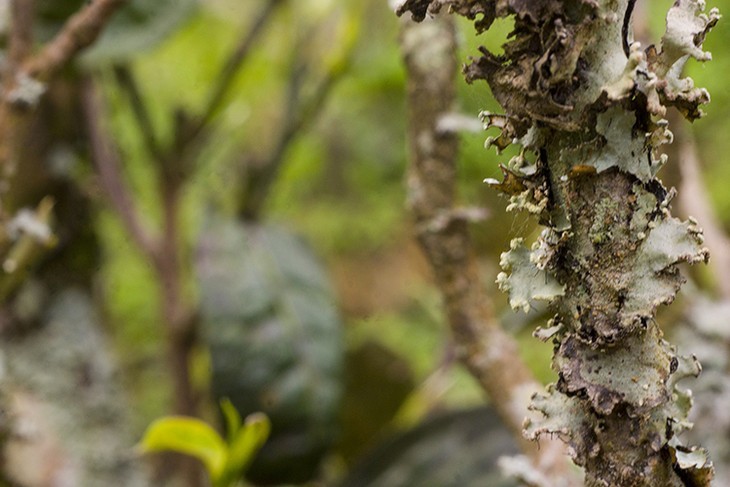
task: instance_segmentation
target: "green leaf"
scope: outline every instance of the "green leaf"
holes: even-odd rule
[[[154,421],[148,428],[140,445],[141,452],[174,451],[192,456],[202,461],[214,483],[220,478],[224,471],[228,456],[227,448],[223,440],[214,429],[204,422],[196,418],[177,416],[169,416]]]
[[[232,403],[229,398],[226,397],[220,400],[220,406],[225,420],[227,436],[227,440],[229,444],[232,444],[241,427],[241,416]]]
[[[230,445],[230,452],[227,466],[227,470],[235,474],[241,474],[250,463],[256,453],[263,445],[269,436],[271,429],[271,424],[267,416],[262,413],[253,413],[247,417],[243,428],[239,430]]]

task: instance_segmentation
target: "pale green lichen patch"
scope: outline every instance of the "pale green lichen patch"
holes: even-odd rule
[[[506,148],[513,143],[518,136],[518,133],[515,122],[505,115],[495,114],[488,111],[483,111],[479,113],[479,117],[483,124],[484,131],[493,127],[499,129],[500,133],[498,137],[488,137],[485,142],[485,147],[488,148],[495,145],[499,154]]]
[[[711,54],[702,50],[701,45],[707,33],[716,24],[720,17],[718,9],[714,8],[707,15],[703,13],[706,7],[705,0],[677,0],[672,8],[668,11],[666,19],[666,30],[662,38],[662,50],[659,61],[667,69],[674,65],[677,61],[686,56],[690,56],[700,61],[707,61],[712,59]]]
[[[539,339],[544,342],[546,342],[554,336],[562,332],[565,328],[564,324],[557,318],[551,318],[547,323],[545,327],[539,327],[533,332],[533,336]]]
[[[609,415],[617,404],[622,403],[629,406],[628,413],[633,416],[645,413],[668,399],[669,392],[666,387],[671,361],[671,351],[668,346],[661,338],[657,329],[653,328],[642,334],[633,334],[627,337],[619,344],[609,347],[594,349],[573,334],[568,334],[563,338],[555,363],[560,376],[558,389],[568,394],[583,393],[590,401],[593,409],[600,414]]]
[[[499,274],[496,281],[500,289],[508,293],[510,305],[514,309],[521,309],[527,313],[535,301],[551,301],[564,293],[564,287],[548,272],[538,267],[531,258],[533,252],[523,245],[523,238],[512,239],[510,251],[501,254],[500,265],[504,271]]]
[[[649,235],[639,251],[641,265],[647,265],[654,273],[659,272],[676,263],[681,262],[695,263],[706,261],[709,252],[701,246],[703,242],[701,229],[697,225],[687,221],[683,222],[676,218],[670,217],[659,222]]]
[[[681,475],[685,479],[685,485],[692,486],[704,486],[711,485],[714,475],[714,469],[707,450],[695,446],[691,447],[684,447],[676,436],[669,441],[669,451],[675,465],[675,469],[681,471]]]
[[[540,215],[544,212],[549,202],[546,194],[541,194],[539,199],[536,198],[535,190],[531,189],[528,189],[518,194],[511,196],[509,201],[510,201],[506,208],[507,212],[516,211],[526,211],[531,214]]]
[[[527,439],[538,440],[542,434],[557,435],[568,445],[569,455],[580,465],[588,459],[596,456],[599,451],[599,446],[593,435],[584,431],[587,425],[598,424],[597,418],[587,411],[577,397],[570,397],[556,391],[554,384],[549,384],[546,393],[535,394],[529,407],[531,411],[539,412],[543,417],[535,419],[528,418],[525,422],[523,433]]]
[[[656,75],[648,69],[648,63],[646,54],[641,48],[641,44],[637,42],[631,45],[630,50],[630,54],[623,72],[619,78],[611,83],[602,88],[610,101],[616,102],[627,99],[633,95],[636,91],[643,93],[647,101],[647,108],[649,112],[655,115],[665,115],[666,109],[661,105],[656,88],[658,79]]]
[[[604,244],[613,239],[612,229],[616,226],[614,215],[618,214],[617,209],[619,202],[613,198],[607,197],[600,200],[595,209],[595,219],[589,230],[589,237],[594,245]]]
[[[669,217],[656,222],[649,222],[649,227],[654,226],[640,247],[634,266],[635,271],[632,275],[632,280],[625,293],[626,297],[623,311],[625,323],[632,322],[651,316],[659,305],[671,303],[683,280],[675,265],[681,262],[693,263],[706,261],[708,257],[708,250],[703,248],[701,231],[696,225]]]
[[[650,70],[656,72],[660,80],[656,87],[663,105],[676,106],[688,119],[693,120],[703,115],[698,106],[709,102],[709,93],[704,89],[695,87],[691,78],[682,78],[682,71],[688,59],[692,57],[700,61],[706,61],[711,59],[710,53],[703,51],[701,46],[707,33],[714,27],[720,18],[718,10],[714,7],[708,14],[704,14],[705,0],[678,0],[668,12],[666,30],[661,42],[661,52],[657,54],[653,49],[647,50]]]
[[[646,236],[651,215],[657,210],[657,197],[652,193],[643,189],[641,185],[635,184],[631,191],[635,197],[634,208],[630,223],[630,230],[635,237],[639,240],[643,240]]]
[[[648,145],[646,137],[642,134],[628,139],[626,134],[631,134],[632,128],[636,122],[634,114],[626,111],[620,107],[615,106],[598,115],[596,125],[597,132],[604,138],[605,142],[599,150],[592,151],[592,155],[583,164],[594,166],[599,173],[616,166],[624,172],[632,174],[644,183],[652,178],[652,170],[647,155]]]

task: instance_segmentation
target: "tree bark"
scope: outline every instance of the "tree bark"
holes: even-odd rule
[[[517,238],[502,256],[503,272],[497,280],[515,308],[529,309],[537,299],[549,302],[556,316],[536,335],[555,344],[553,367],[559,372],[559,382],[533,399],[532,408],[543,413],[544,418],[528,423],[525,434],[534,439],[548,432],[564,439],[575,462],[585,468],[587,486],[709,485],[713,469],[704,451],[682,446],[676,435],[686,427],[689,396],[674,386],[679,379],[700,373],[700,366],[693,357],[681,357],[664,339],[655,318],[656,307],[671,302],[683,281],[676,264],[707,260],[700,229],[692,222],[683,222],[671,216],[669,206],[674,193],[665,189],[655,175],[665,161],[656,156],[657,147],[672,137],[661,118],[671,105],[692,121],[702,115],[699,105],[710,100],[707,92],[678,77],[689,56],[704,61],[711,57],[700,48],[706,34],[720,18],[716,10],[703,14],[704,1],[678,0],[667,14],[667,29],[659,48],[650,46],[645,50],[631,41],[630,24],[634,0],[546,0],[538,2],[437,0],[406,0],[398,9],[420,19],[445,7],[474,20],[477,31],[487,30],[497,17],[514,17],[515,27],[500,56],[481,48],[481,56],[465,68],[467,81],[485,80],[507,115],[482,114],[486,126],[500,128],[500,135],[487,140],[500,150],[517,141],[524,150],[503,167],[504,181],[487,181],[510,198],[509,209],[531,212],[546,228],[530,248]]]
[[[540,471],[555,484],[568,485],[570,479],[563,456],[565,452],[558,442],[551,440],[541,442],[540,446],[525,439],[521,433],[529,399],[540,387],[526,366],[519,358],[515,341],[502,330],[495,318],[490,300],[483,294],[477,266],[471,247],[468,229],[469,213],[455,207],[455,198],[458,140],[457,133],[439,130],[439,120],[453,111],[456,94],[456,32],[452,18],[438,16],[419,25],[410,20],[403,20],[401,28],[401,48],[407,70],[409,168],[407,181],[409,206],[414,216],[417,238],[430,263],[443,298],[448,322],[453,334],[459,358],[484,390],[507,427],[512,430],[523,452],[530,457]]]

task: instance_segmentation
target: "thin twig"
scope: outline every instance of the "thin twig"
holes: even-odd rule
[[[21,135],[24,129],[24,111],[15,109],[21,105],[11,102],[13,97],[8,95],[13,92],[18,81],[18,68],[32,51],[33,39],[33,21],[35,10],[35,0],[11,0],[10,5],[10,20],[7,61],[3,67],[2,76],[2,100],[0,100],[0,159],[1,179],[7,179],[14,173],[18,151],[17,143],[22,139]],[[0,205],[0,219],[9,218],[5,200]]]
[[[140,132],[150,155],[157,160],[163,159],[163,153],[153,124],[150,115],[136,79],[128,66],[122,65],[115,65],[114,72],[117,83],[123,89],[127,95]]]
[[[49,79],[83,49],[91,45],[98,37],[115,12],[127,2],[127,0],[96,0],[86,4],[81,10],[70,18],[55,37],[43,47],[40,52],[25,62],[22,68],[22,72],[32,78],[42,81]]]
[[[104,103],[97,87],[91,78],[87,77],[84,81],[82,100],[87,132],[91,149],[93,163],[97,169],[100,183],[111,205],[118,215],[129,235],[141,251],[152,260],[157,260],[158,244],[144,229],[121,170],[118,155],[112,142],[103,128],[105,117]]]
[[[284,123],[276,142],[269,155],[264,160],[254,164],[247,164],[248,174],[242,191],[243,199],[240,205],[242,217],[248,220],[254,220],[258,218],[267,197],[279,171],[285,161],[286,152],[296,137],[302,135],[304,129],[310,126],[312,122],[324,108],[334,86],[346,71],[342,69],[328,72],[318,83],[314,90],[313,94],[305,99],[301,98],[301,86],[307,70],[307,65],[297,65],[291,71],[291,75],[287,87],[287,98],[284,106],[287,113],[283,117]]]
[[[210,93],[205,107],[201,113],[197,132],[209,124],[212,119],[216,116],[222,105],[226,95],[230,89],[240,68],[258,37],[263,31],[275,11],[276,7],[284,2],[284,0],[266,0],[266,4],[253,22],[252,27],[240,39],[236,47],[221,70]]]

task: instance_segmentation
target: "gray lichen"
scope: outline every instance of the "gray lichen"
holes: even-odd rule
[[[559,382],[533,400],[532,408],[542,413],[544,419],[529,421],[524,432],[532,438],[554,433],[565,440],[576,463],[585,468],[587,485],[646,486],[709,485],[713,470],[703,449],[683,446],[676,435],[689,427],[690,394],[676,387],[677,380],[700,373],[699,363],[692,357],[682,357],[664,338],[654,316],[659,305],[671,303],[683,282],[677,264],[707,261],[701,231],[694,222],[683,222],[671,216],[670,205],[674,192],[666,190],[656,176],[667,158],[659,155],[658,147],[673,140],[664,116],[668,107],[676,107],[689,121],[700,117],[710,95],[680,74],[690,56],[702,62],[712,57],[701,49],[704,37],[720,18],[716,8],[705,14],[704,0],[677,0],[668,12],[666,31],[658,47],[627,42],[628,52],[624,53],[622,25],[628,25],[629,0],[404,0],[397,13],[411,12],[416,20],[445,7],[474,21],[478,33],[489,28],[496,18],[513,18],[514,28],[501,56],[484,49],[464,70],[467,81],[486,80],[505,114],[481,113],[485,128],[500,130],[486,142],[501,151],[511,144],[521,145],[521,154],[502,167],[503,181],[487,180],[489,185],[510,197],[510,208],[532,212],[547,229],[530,249],[518,238],[501,258],[500,288],[508,293],[511,307],[527,311],[538,300],[548,301],[556,316],[535,335],[555,344],[554,368],[559,372]]]

